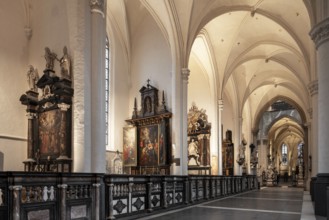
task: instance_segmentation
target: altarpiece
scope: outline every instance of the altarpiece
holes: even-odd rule
[[[148,80],[147,85],[142,87],[139,91],[141,96],[141,107],[139,111],[137,108],[137,101],[135,97],[133,114],[131,119],[125,120],[130,126],[125,127],[123,133],[123,160],[125,168],[129,167],[132,174],[163,174],[170,175],[171,153],[170,120],[172,113],[167,110],[163,91],[162,96],[162,102],[159,104],[158,89],[151,85],[150,84],[150,80]]]
[[[230,176],[234,174],[234,144],[232,141],[232,132],[231,130],[227,130],[226,132],[226,136],[222,143],[222,163],[223,175]]]
[[[189,174],[206,174],[211,175],[210,156],[210,145],[211,125],[208,121],[208,117],[205,109],[199,109],[194,103],[188,113],[188,168]]]
[[[46,67],[41,78],[39,78],[38,70],[31,65],[27,73],[27,77],[29,89],[25,94],[21,95],[20,99],[21,103],[27,107],[26,109],[28,120],[28,130],[27,159],[23,162],[25,166],[25,171],[54,172],[71,172],[71,166],[72,162],[71,155],[71,140],[72,112],[71,108],[72,102],[73,92],[71,77],[71,71],[70,58],[67,52],[67,48],[63,47],[64,55],[58,59],[56,54],[46,47],[45,52]],[[61,72],[59,76],[54,72],[54,67],[58,60]]]

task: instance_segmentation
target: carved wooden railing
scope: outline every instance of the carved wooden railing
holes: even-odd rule
[[[153,175],[149,176],[115,175],[72,173],[52,173],[18,172],[0,172],[0,219],[19,220],[35,219],[38,220],[48,219],[53,220],[86,219],[95,220],[112,219],[124,217],[135,217],[144,215],[150,212],[158,212],[168,209],[181,207],[217,198],[228,196],[250,190],[257,189],[257,176],[157,176]]]

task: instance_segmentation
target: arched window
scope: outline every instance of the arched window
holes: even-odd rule
[[[283,142],[281,150],[282,158],[282,165],[287,165],[288,163],[287,149],[287,145],[284,143]]]
[[[105,120],[106,126],[105,131],[106,137],[106,146],[108,145],[109,133],[109,105],[110,85],[110,53],[109,42],[108,37],[106,37],[105,56]]]

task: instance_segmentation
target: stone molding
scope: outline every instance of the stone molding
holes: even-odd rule
[[[312,81],[310,84],[309,82],[308,88],[311,96],[317,95],[318,93],[318,80],[316,80]]]
[[[320,45],[328,40],[329,40],[329,17],[321,22],[315,25],[312,29],[309,34],[314,42],[316,46],[317,49]]]

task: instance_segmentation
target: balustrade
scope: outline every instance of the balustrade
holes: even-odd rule
[[[197,175],[181,176],[169,176],[155,175],[147,176],[115,175],[89,174],[30,173],[24,172],[2,172],[0,175],[0,219],[7,219],[18,220],[30,218],[37,219],[52,219],[56,220],[77,219],[90,219],[94,220],[105,219],[115,219],[132,215],[142,215],[143,213],[160,211],[164,209],[182,207],[188,205],[243,192],[247,190],[254,190],[257,186],[257,178],[253,176],[201,176]]]

